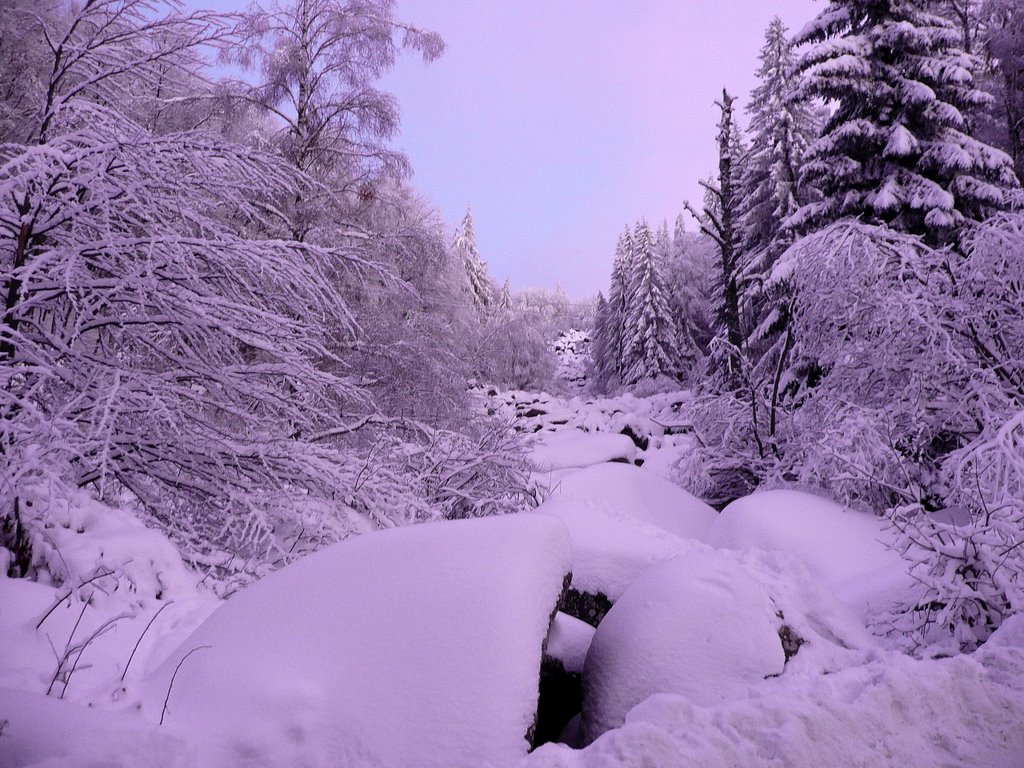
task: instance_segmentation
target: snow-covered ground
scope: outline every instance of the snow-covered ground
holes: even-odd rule
[[[67,502],[45,553],[52,583],[0,578],[0,766],[139,768],[323,766],[459,766],[540,768],[722,766],[860,766],[1020,768],[1024,765],[1024,616],[1009,619],[977,653],[920,660],[903,654],[875,621],[909,584],[877,518],[792,489],[758,492],[717,512],[671,482],[674,465],[689,447],[685,394],[595,399],[507,391],[491,396],[490,408],[509,414],[532,442],[538,482],[550,489],[539,509],[504,518],[445,522],[365,534],[306,557],[223,601],[184,566],[167,539],[141,526],[131,515],[77,496]],[[582,682],[582,713],[567,724],[563,740],[528,752],[537,703],[538,675],[545,654]],[[570,572],[575,593],[606,601],[597,628],[572,616],[562,590]]]

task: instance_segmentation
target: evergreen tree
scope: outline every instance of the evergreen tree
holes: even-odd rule
[[[794,53],[783,22],[776,16],[767,28],[757,73],[760,83],[753,91],[747,109],[750,119],[751,146],[745,162],[741,185],[743,197],[740,225],[740,246],[746,265],[744,279],[760,284],[774,261],[790,242],[791,237],[782,225],[810,196],[798,186],[799,172],[808,149],[815,139],[820,128],[814,111],[805,103],[791,97],[796,83]]]
[[[1010,205],[1010,190],[1018,186],[1008,155],[971,137],[966,115],[987,101],[987,96],[975,86],[972,70],[976,61],[962,50],[962,36],[954,24],[918,0],[831,0],[828,7],[797,37],[797,44],[812,44],[798,66],[804,77],[799,95],[831,101],[837,106],[819,139],[811,146],[801,182],[816,185],[823,199],[803,205],[789,223],[806,231],[845,217],[860,217],[869,223],[886,223],[908,233],[925,235],[934,242],[948,241],[965,221],[979,220]]]
[[[614,361],[611,360],[609,352],[609,343],[611,335],[614,329],[609,326],[609,304],[599,291],[595,307],[594,324],[592,333],[591,354],[592,368],[597,390],[602,391],[614,376]]]
[[[468,283],[470,294],[474,305],[480,308],[490,307],[494,302],[494,291],[492,282],[488,274],[486,264],[480,256],[475,240],[475,232],[470,207],[468,205],[467,210],[461,225],[457,228],[453,242],[453,250],[462,260]]]
[[[498,308],[503,311],[508,312],[512,310],[512,301],[510,292],[509,281],[507,278],[503,284],[501,292],[498,301]]]
[[[630,267],[631,277],[623,342],[624,382],[631,384],[661,376],[678,377],[680,370],[680,354],[677,343],[678,331],[671,313],[668,296],[655,252],[656,245],[646,220],[641,220],[636,227],[633,239],[633,251]],[[667,226],[664,234],[667,240]]]
[[[631,262],[633,247],[631,234],[627,228],[617,242],[608,300],[607,358],[609,362],[609,382],[614,376],[621,380],[625,365],[623,340],[630,289]]]

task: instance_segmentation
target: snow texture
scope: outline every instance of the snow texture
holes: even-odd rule
[[[565,613],[558,612],[555,616],[548,639],[547,652],[550,657],[560,660],[567,671],[577,673],[583,672],[586,655],[595,634],[595,629],[589,624]]]
[[[763,768],[885,766],[928,768],[955,766],[962,768],[1020,768],[1024,745],[1024,622],[1019,615],[1006,622],[978,653],[937,660],[918,660],[896,653],[879,653],[826,676],[785,675],[759,683],[749,697],[706,707],[678,694],[655,695],[630,711],[622,728],[607,733],[580,752],[555,744],[545,745],[520,764],[521,768],[639,768],[643,766],[686,766],[690,768],[720,768],[724,766],[759,766]]]
[[[400,767],[507,765],[526,754],[536,705],[542,645],[569,566],[568,538],[562,524],[542,514],[422,524],[361,536],[318,552],[261,580],[223,605],[157,671],[145,686],[145,710],[151,719],[159,718],[175,670],[165,721],[197,741],[201,768],[300,765],[306,768],[366,764]]]
[[[569,468],[580,468],[603,462],[618,460],[632,462],[636,453],[636,448],[632,440],[626,435],[602,433],[589,433],[578,431],[568,431],[559,433],[544,435],[533,448],[530,458],[540,471],[550,471]]]
[[[883,520],[870,514],[845,508],[819,496],[795,490],[771,490],[752,494],[729,504],[711,526],[707,540],[712,546],[737,550],[755,547],[788,553],[804,561],[819,580],[852,610],[864,619],[887,608],[896,591],[908,585],[907,566],[891,547],[895,543],[892,531],[886,528]]]

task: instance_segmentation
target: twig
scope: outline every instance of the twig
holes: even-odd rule
[[[176,666],[170,681],[161,712],[159,725],[163,725],[168,706],[169,699],[177,674],[185,660],[195,652],[199,650],[212,648],[212,646],[204,645],[192,649],[185,654]]]
[[[151,618],[136,642],[120,678],[121,681],[123,682],[136,653],[145,635],[153,624],[158,616],[168,607],[175,602],[171,600],[162,605]]]

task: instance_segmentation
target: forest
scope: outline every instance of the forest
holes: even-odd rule
[[[717,161],[673,222],[638,219],[608,245],[607,289],[582,301],[558,287],[514,287],[492,275],[471,206],[453,223],[416,186],[412,161],[397,149],[401,104],[381,83],[404,57],[429,67],[446,55],[441,35],[406,21],[396,0],[256,0],[242,11],[201,10],[199,0],[0,0],[0,768],[351,766],[581,768],[593,766],[1024,766],[1024,7],[1020,0],[827,0],[796,30],[775,15],[765,29],[752,93],[721,90],[706,137]]]

